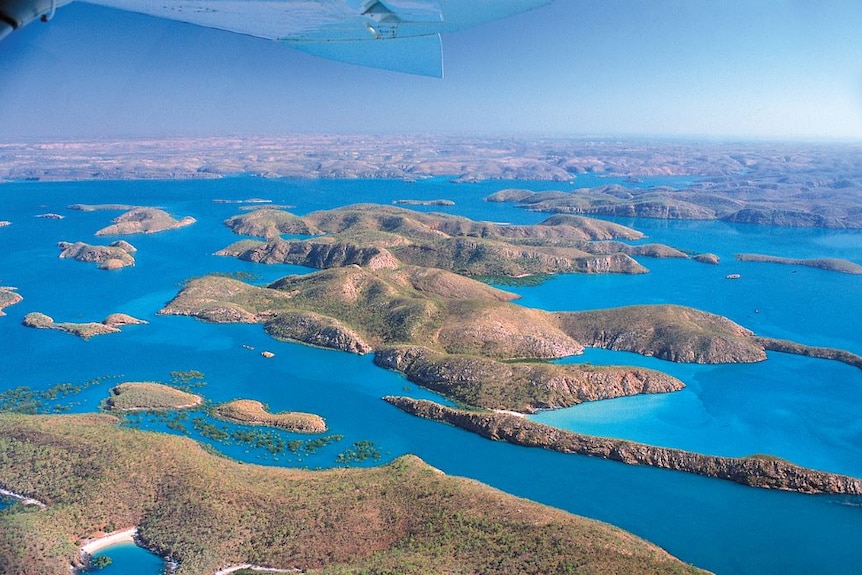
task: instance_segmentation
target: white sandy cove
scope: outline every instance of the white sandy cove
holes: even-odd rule
[[[91,540],[80,548],[81,554],[93,554],[101,550],[114,545],[122,543],[135,543],[135,537],[137,533],[137,527],[133,527],[127,529],[113,532],[105,536]],[[226,575],[244,569],[248,569],[264,573],[301,573],[296,569],[281,569],[261,567],[250,564],[241,564],[220,569],[213,575]]]
[[[298,569],[275,569],[271,567],[258,567],[257,565],[253,565],[249,563],[244,563],[241,565],[233,565],[217,571],[212,575],[228,575],[228,573],[232,573],[241,569],[249,569],[253,571],[259,571],[262,573],[303,573]]]
[[[81,553],[92,554],[110,546],[121,543],[135,543],[134,539],[137,532],[137,528],[133,527],[127,529],[113,532],[105,536],[91,540],[80,548]]]
[[[249,564],[241,564],[220,569],[213,575],[226,575],[243,569],[247,569],[263,573],[301,573],[301,571],[297,569],[281,569],[261,567]]]

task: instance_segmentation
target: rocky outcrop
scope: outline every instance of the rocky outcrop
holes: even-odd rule
[[[753,487],[817,494],[843,494],[862,495],[862,480],[856,478],[805,468],[777,458],[762,456],[736,458],[705,455],[676,449],[652,446],[629,441],[583,435],[536,423],[517,416],[503,413],[458,410],[428,401],[401,397],[385,397],[386,401],[408,413],[431,420],[447,423],[490,439],[530,447],[539,447],[556,451],[604,458],[631,465],[644,465],[727,480]]]
[[[692,259],[698,262],[712,265],[716,265],[720,263],[720,258],[716,254],[708,253],[693,255]]]
[[[70,258],[82,262],[93,262],[98,263],[98,269],[112,270],[135,265],[135,256],[136,248],[124,240],[119,240],[107,246],[90,245],[83,242],[59,242],[57,246],[61,249],[60,258]]]
[[[96,236],[121,235],[144,233],[154,233],[178,228],[190,225],[197,221],[192,217],[187,216],[179,220],[175,219],[163,210],[156,208],[142,207],[133,209],[115,218],[112,225],[106,227],[96,232]]]
[[[842,362],[857,368],[862,369],[862,357],[847,351],[839,349],[809,346],[786,340],[761,337],[756,337],[757,342],[769,351],[774,351]]]
[[[737,261],[750,262],[757,262],[772,263],[810,267],[827,271],[831,271],[850,274],[862,274],[862,266],[846,259],[832,258],[796,259],[749,253],[736,254]]]
[[[668,375],[648,369],[609,366],[603,367],[568,364],[564,365],[532,362],[505,362],[474,355],[442,354],[423,347],[397,347],[377,350],[374,359],[376,365],[401,372],[408,380],[465,404],[492,409],[501,409],[529,413],[544,409],[555,409],[590,401],[648,393],[663,393],[676,391],[685,387],[682,382]]]
[[[16,292],[16,288],[7,286],[0,286],[0,316],[6,315],[5,314],[2,309],[16,304],[23,300],[22,296]]]
[[[146,324],[146,321],[134,318],[125,314],[111,314],[101,322],[70,323],[72,322],[57,323],[51,317],[39,312],[31,312],[24,317],[22,322],[23,326],[39,329],[53,329],[81,337],[86,340],[93,336],[120,332],[119,326],[138,324]]]
[[[336,319],[307,311],[287,311],[279,314],[265,323],[265,329],[268,334],[279,339],[292,340],[315,346],[360,354],[365,354],[372,351],[372,347],[364,341],[357,332],[345,326]]]
[[[614,350],[629,351],[675,362],[694,363],[750,363],[766,359],[765,351],[759,341],[753,337],[753,333],[724,317],[690,308],[672,305],[657,305],[653,306],[633,306],[584,312],[557,313],[564,331],[587,346]]]

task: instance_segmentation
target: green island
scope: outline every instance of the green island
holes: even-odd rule
[[[23,297],[17,293],[16,288],[8,286],[0,286],[0,316],[6,315],[3,311],[4,308],[14,305],[22,301]]]
[[[85,340],[94,336],[120,332],[121,326],[146,324],[147,322],[122,313],[111,314],[101,322],[86,322],[82,323],[64,322],[55,322],[51,317],[39,312],[30,312],[22,320],[23,326],[39,329],[52,329],[78,336]]]
[[[70,564],[81,566],[81,541],[137,526],[139,543],[178,562],[177,575],[212,573],[231,565],[256,565],[314,573],[398,572],[407,574],[480,573],[561,573],[579,571],[598,573],[700,573],[659,548],[617,528],[521,499],[470,480],[447,476],[412,456],[403,456],[386,465],[371,468],[310,471],[238,463],[216,456],[188,438],[121,428],[110,415],[30,416],[0,413],[0,472],[3,488],[45,502],[45,510],[16,505],[0,515],[0,550],[6,575],[68,572]]]
[[[408,413],[431,420],[447,423],[490,439],[530,447],[539,447],[561,452],[598,457],[632,465],[646,465],[728,480],[749,486],[814,494],[862,494],[862,479],[804,468],[776,457],[759,454],[743,458],[712,456],[677,449],[652,446],[631,441],[583,435],[533,422],[511,414],[496,412],[455,409],[429,401],[400,397],[385,397],[386,401]]]
[[[177,220],[163,210],[151,207],[135,207],[112,220],[112,224],[97,231],[96,236],[124,235],[142,233],[153,233],[175,229],[190,225],[197,221],[192,217],[187,216]]]
[[[192,408],[200,405],[204,402],[201,396],[184,391],[171,386],[154,382],[124,382],[111,389],[109,397],[102,404],[103,409],[110,411],[126,411],[169,410]]]
[[[828,271],[851,274],[862,274],[862,266],[856,263],[845,259],[833,258],[797,259],[750,253],[740,253],[735,256],[738,261],[749,262],[760,262],[802,266]]]
[[[81,262],[96,262],[99,269],[112,270],[135,265],[135,256],[136,248],[122,239],[107,246],[93,245],[82,242],[59,242],[58,246],[61,250],[59,257],[74,259]]]
[[[322,433],[328,430],[324,419],[316,414],[297,412],[270,413],[260,401],[245,399],[238,399],[213,407],[212,414],[216,417],[230,422],[248,425],[258,425],[275,427],[289,431],[303,433]]]
[[[617,240],[643,239],[643,234],[621,225],[583,217],[566,215],[553,216],[537,225],[509,225],[475,221],[462,217],[436,213],[428,214],[391,206],[362,204],[315,212],[301,217],[278,210],[263,209],[229,218],[225,223],[236,233],[266,238],[265,241],[241,240],[216,253],[259,263],[288,263],[323,269],[355,264],[372,269],[394,268],[406,264],[443,269],[471,277],[488,276],[518,277],[539,274],[570,273],[645,273],[649,271],[631,257],[687,258],[683,251],[661,244],[631,245]],[[306,239],[281,239],[280,234],[312,235]]]

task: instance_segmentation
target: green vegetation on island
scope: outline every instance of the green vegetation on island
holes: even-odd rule
[[[221,419],[231,422],[248,425],[258,425],[275,427],[289,431],[301,433],[321,433],[326,431],[327,427],[324,419],[316,414],[297,412],[286,412],[270,413],[260,401],[246,399],[238,399],[215,406],[212,411],[213,415]]]
[[[833,258],[797,259],[749,253],[736,254],[737,261],[750,262],[759,262],[772,263],[810,267],[827,271],[831,271],[850,274],[862,274],[862,266],[856,263],[845,259]]]
[[[748,486],[813,494],[841,494],[862,495],[862,479],[809,469],[788,462],[779,458],[760,455],[738,458],[705,455],[676,449],[653,446],[626,440],[588,436],[533,422],[511,414],[485,411],[470,411],[451,408],[430,401],[399,397],[385,397],[386,401],[408,413],[431,420],[447,423],[490,439],[530,447],[539,447],[560,452],[599,457],[631,465],[643,465],[685,472],[737,482]]]
[[[113,219],[111,225],[96,231],[96,236],[121,235],[144,233],[154,233],[178,228],[190,225],[196,221],[193,217],[187,216],[177,220],[161,209],[148,207],[138,207],[130,210]]]
[[[462,404],[486,408],[525,412],[566,407],[584,402],[638,394],[674,392],[683,388],[684,384],[676,378],[657,371],[642,368],[537,362],[502,361],[476,355],[445,354],[422,347],[398,347],[378,350],[373,358],[376,365],[403,373],[407,379],[446,396]]]
[[[6,575],[68,572],[69,563],[80,563],[79,541],[119,529],[137,527],[140,541],[155,552],[178,560],[177,575],[212,573],[223,566],[249,564],[301,570],[306,573],[391,572],[422,574],[502,572],[531,574],[562,573],[579,569],[597,573],[698,573],[657,547],[619,529],[508,495],[470,480],[446,476],[412,456],[404,456],[383,467],[310,471],[240,464],[214,456],[187,438],[119,428],[111,416],[93,414],[41,417],[4,414],[0,416],[0,476],[5,489],[37,498],[48,506],[42,511],[14,508],[0,515],[0,551]]]
[[[147,322],[125,314],[116,313],[108,316],[101,322],[87,322],[83,323],[63,322],[59,323],[54,321],[51,317],[39,312],[31,312],[24,317],[22,322],[23,326],[39,329],[52,329],[78,336],[85,340],[94,336],[120,332],[120,326],[146,324]]]
[[[262,323],[270,336],[355,353],[374,352],[377,365],[403,372],[410,380],[469,405],[523,411],[566,406],[589,400],[637,394],[673,391],[683,386],[678,380],[656,372],[624,367],[586,368],[582,366],[538,364],[533,361],[579,355],[585,346],[633,352],[675,362],[704,363],[745,363],[766,360],[764,340],[726,318],[687,307],[668,305],[637,306],[580,312],[551,312],[519,306],[511,302],[513,295],[451,272],[413,266],[374,270],[354,265],[287,277],[262,288],[220,276],[192,279],[160,313],[188,315],[215,322]]]
[[[473,221],[463,217],[437,213],[429,214],[391,206],[364,204],[312,213],[302,217],[279,211],[264,209],[230,218],[225,223],[237,233],[262,237],[267,241],[241,240],[216,253],[262,263],[289,263],[322,269],[355,264],[373,269],[394,268],[406,264],[443,269],[471,277],[488,276],[518,277],[528,275],[562,273],[646,273],[646,269],[633,259],[632,255],[659,257],[688,257],[677,249],[657,244],[632,246],[612,239],[638,239],[644,236],[639,232],[617,224],[575,216],[554,216],[537,225],[509,225]],[[306,239],[280,239],[277,234],[327,234]]]
[[[70,258],[82,262],[93,262],[98,263],[98,269],[112,270],[135,265],[135,256],[136,248],[122,239],[107,246],[90,245],[83,242],[59,242],[57,246],[61,249],[60,258]]]
[[[168,410],[192,408],[200,405],[204,402],[201,397],[164,384],[153,382],[124,382],[111,389],[110,395],[103,403],[104,410],[113,411],[162,410]]]

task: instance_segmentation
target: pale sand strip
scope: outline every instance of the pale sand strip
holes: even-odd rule
[[[213,575],[226,575],[243,569],[247,569],[258,572],[265,573],[301,573],[302,571],[298,569],[282,569],[261,567],[250,564],[241,564],[220,569]]]
[[[120,543],[134,543],[137,530],[136,526],[128,529],[113,532],[103,537],[90,540],[80,548],[81,553],[92,554],[97,552],[107,547]]]
[[[21,501],[24,505],[35,505],[43,509],[47,508],[45,504],[35,499],[26,497],[4,489],[0,489],[0,497],[4,497],[11,498]]]

